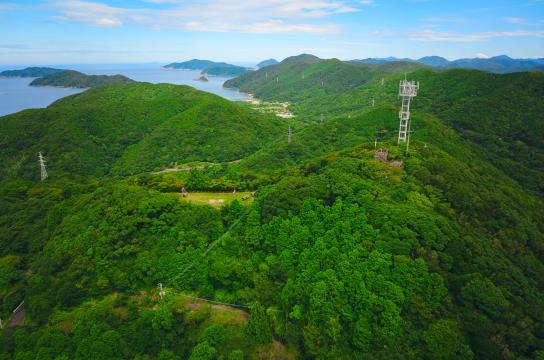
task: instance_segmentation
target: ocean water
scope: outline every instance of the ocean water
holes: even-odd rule
[[[59,65],[50,67],[76,70],[91,75],[110,75],[119,74],[124,75],[136,81],[142,81],[154,83],[162,83],[183,84],[191,86],[201,90],[216,94],[230,100],[242,100],[246,98],[246,94],[240,93],[235,90],[222,88],[223,83],[230,78],[226,77],[210,77],[208,82],[195,81],[194,79],[199,77],[200,71],[184,70],[164,70],[160,68],[160,64],[147,64],[145,65]],[[42,108],[63,97],[85,91],[85,89],[74,89],[47,87],[33,87],[29,85],[33,78],[0,78],[0,116],[6,115],[30,108]],[[0,70],[22,68],[16,67],[1,66]]]

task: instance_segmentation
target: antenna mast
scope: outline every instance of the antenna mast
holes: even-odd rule
[[[408,150],[409,145],[410,129],[410,102],[413,97],[417,96],[417,92],[419,88],[419,82],[413,81],[407,81],[405,75],[405,79],[400,81],[399,90],[399,95],[402,99],[401,111],[399,113],[400,122],[398,140],[398,145],[401,142],[406,142],[406,149]]]
[[[45,163],[45,160],[41,152],[39,152],[38,158],[41,171],[41,181],[44,181],[48,176]]]

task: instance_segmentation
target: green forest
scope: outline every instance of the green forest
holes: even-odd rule
[[[57,101],[47,108],[27,110],[0,118],[0,317],[5,325],[0,334],[0,359],[414,359],[544,359],[544,75],[540,73],[494,74],[460,69],[437,71],[415,63],[362,64],[303,55],[236,77],[225,84],[267,101],[287,102],[295,117],[286,120],[187,86],[135,82],[102,86]],[[409,149],[397,142],[399,100],[398,84],[404,77],[421,82],[419,92],[412,105],[413,130]],[[220,199],[225,193],[243,192],[251,195],[216,206],[191,202],[191,192],[208,193]],[[40,181],[39,151],[46,157],[48,178]],[[388,150],[387,161],[375,160],[378,148]],[[287,127],[292,129],[292,142],[287,141]]]

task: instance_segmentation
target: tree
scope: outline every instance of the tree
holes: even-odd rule
[[[264,308],[260,303],[256,302],[251,308],[250,317],[246,329],[249,336],[258,344],[269,344],[272,340],[272,334],[270,324],[268,317]]]

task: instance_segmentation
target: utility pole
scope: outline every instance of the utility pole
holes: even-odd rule
[[[374,143],[374,147],[377,148],[377,138],[376,138]]]
[[[320,124],[323,124],[324,122],[324,117],[322,113],[320,116]]]
[[[381,80],[381,84],[383,87],[384,83],[384,79],[382,76]]]
[[[41,181],[44,181],[48,176],[44,158],[41,152],[40,151],[38,156],[41,173]]]
[[[372,99],[372,107],[376,106],[375,105],[375,101],[376,100]]]
[[[277,75],[276,79],[276,83],[279,83],[279,78]]]

